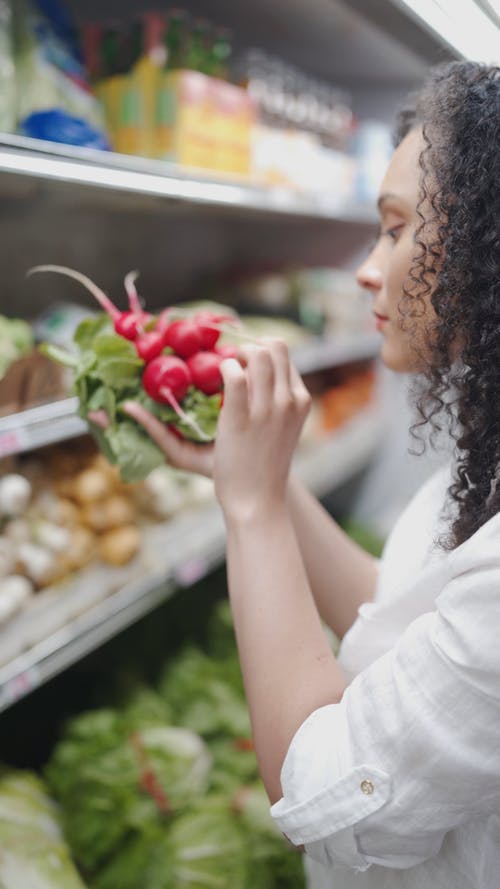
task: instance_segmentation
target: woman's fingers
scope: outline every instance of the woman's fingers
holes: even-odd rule
[[[273,357],[269,349],[261,346],[248,347],[248,358],[247,369],[249,385],[249,405],[252,416],[258,421],[263,421],[267,419],[272,411],[275,377]]]
[[[90,411],[87,415],[88,420],[89,420],[97,426],[104,430],[108,428],[109,424],[109,418],[104,410],[97,410],[95,411]]]
[[[291,390],[291,363],[287,344],[281,339],[273,338],[267,341],[269,345],[269,351],[273,362],[274,374],[274,394],[276,406],[280,409],[285,411],[290,408],[293,398],[293,394]]]
[[[264,402],[268,412],[273,400],[277,406],[286,409],[290,407],[291,399],[300,406],[310,403],[310,397],[307,389],[300,375],[291,361],[287,344],[282,339],[270,338],[261,340],[261,346],[243,346],[239,348],[238,353],[247,369],[250,380],[252,403],[255,387]],[[259,404],[259,408],[264,410],[264,406]]]
[[[236,359],[229,358],[222,361],[220,365],[220,370],[223,378],[224,386],[224,402],[222,410],[226,416],[230,416],[233,421],[239,424],[246,419],[248,411],[248,395],[249,389],[248,384],[247,373]]]
[[[165,454],[168,456],[179,447],[179,441],[174,433],[170,431],[165,424],[137,402],[131,401],[126,401],[123,406],[125,412],[143,426],[150,436]]]

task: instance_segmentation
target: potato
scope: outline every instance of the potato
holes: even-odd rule
[[[60,497],[56,501],[54,507],[54,520],[65,527],[72,527],[80,523],[80,510],[70,499]]]
[[[129,500],[121,495],[113,495],[106,500],[89,503],[85,505],[82,515],[84,521],[94,532],[104,532],[123,525],[131,524],[135,516],[135,510]]]
[[[141,537],[137,528],[131,524],[108,532],[101,537],[98,542],[98,551],[103,561],[111,565],[118,566],[124,565],[134,557],[139,549],[141,541]]]
[[[61,558],[61,564],[64,570],[68,572],[85,566],[92,558],[96,549],[94,536],[86,527],[78,526],[71,530],[71,541],[67,552]]]
[[[70,490],[70,496],[74,499],[83,504],[103,499],[111,493],[112,485],[108,476],[99,469],[87,469],[75,476],[73,484]]]

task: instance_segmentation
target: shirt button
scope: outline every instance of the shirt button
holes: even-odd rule
[[[366,779],[361,782],[360,787],[361,791],[366,795],[371,795],[374,791],[374,785],[370,780]]]

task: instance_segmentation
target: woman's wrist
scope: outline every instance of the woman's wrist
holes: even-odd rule
[[[234,502],[230,504],[220,503],[225,522],[227,528],[250,527],[257,525],[261,526],[269,522],[274,522],[284,517],[288,517],[288,509],[285,491],[282,495],[277,495],[243,500],[236,498]]]

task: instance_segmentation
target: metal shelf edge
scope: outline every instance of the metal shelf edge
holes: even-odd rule
[[[350,205],[346,206],[334,201],[325,201],[325,196],[302,194],[289,189],[256,184],[230,175],[223,178],[212,177],[204,171],[184,171],[173,163],[68,146],[0,133],[0,172],[4,173],[131,193],[140,193],[154,197],[208,205],[231,207],[235,209],[370,225],[376,222],[375,207]]]

